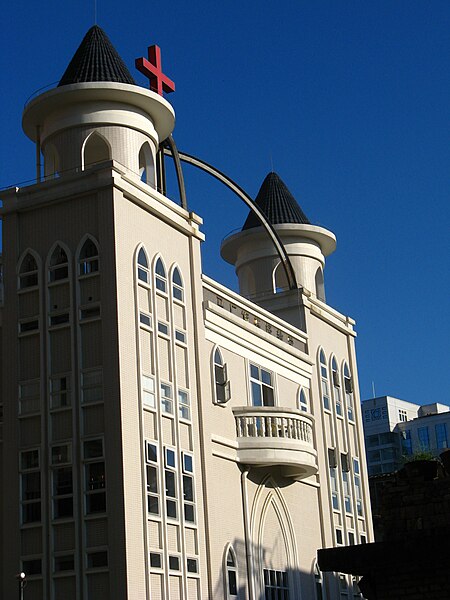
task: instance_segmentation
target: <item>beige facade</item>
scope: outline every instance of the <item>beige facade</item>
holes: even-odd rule
[[[264,270],[277,268],[263,235],[246,236],[247,251],[256,255],[264,289],[244,287],[246,299],[201,274],[201,219],[155,190],[155,152],[174,125],[173,109],[159,95],[136,86],[105,82],[70,84],[43,94],[25,107],[24,130],[44,151],[44,181],[3,192],[3,227],[2,388],[0,533],[1,597],[10,598],[17,594],[16,572],[27,574],[26,600],[133,600],[315,598],[343,598],[358,597],[350,579],[322,576],[316,569],[316,552],[322,547],[372,540],[372,532],[355,354],[353,321],[326,305],[322,285],[313,274],[334,248],[334,236],[322,228],[304,227],[301,234],[289,228],[299,286],[297,290],[266,289]]]

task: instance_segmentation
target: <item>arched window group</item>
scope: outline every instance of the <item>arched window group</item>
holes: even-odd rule
[[[349,421],[354,421],[353,381],[347,362],[343,363],[341,373],[335,356],[331,357],[330,364],[331,384],[336,415],[342,417],[344,413],[343,402],[344,394],[345,396],[345,404]],[[319,373],[320,377],[323,406],[326,410],[331,410],[331,405],[330,382],[328,372],[326,357],[322,348],[319,353]]]
[[[169,280],[166,268],[161,257],[158,256],[154,264],[154,282],[156,291],[162,294],[169,294]],[[151,277],[148,258],[144,247],[140,247],[137,256],[137,277],[139,281],[149,285],[151,284]],[[180,270],[177,266],[174,266],[171,276],[170,283],[172,294],[172,298],[176,301],[184,303],[185,297],[185,293],[184,286]]]
[[[83,245],[79,254],[79,275],[88,275],[99,271],[99,258],[98,249],[94,241],[90,238],[88,238]]]
[[[20,265],[19,272],[19,289],[24,289],[36,286],[38,285],[38,267],[36,259],[31,253],[27,253],[23,259]]]
[[[49,274],[48,272],[50,282],[59,281],[68,278],[68,258],[66,252],[62,246],[58,244],[55,248],[51,256],[50,260],[49,269]]]

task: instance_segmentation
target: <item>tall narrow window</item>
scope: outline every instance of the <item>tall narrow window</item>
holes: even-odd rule
[[[99,271],[99,262],[98,249],[96,245],[92,239],[88,238],[81,249],[79,257],[79,275],[87,275]]]
[[[225,558],[226,566],[225,576],[226,582],[226,592],[228,600],[232,600],[238,597],[238,573],[236,557],[233,548],[229,545],[226,555],[226,560]]]
[[[347,363],[344,363],[344,385],[346,402],[347,408],[347,412],[349,421],[354,421],[354,410],[353,387],[353,382]]]
[[[420,448],[421,451],[428,451],[430,448],[429,434],[428,427],[426,426],[424,427],[419,427],[417,431],[419,440]]]
[[[148,284],[150,283],[150,277],[147,258],[144,248],[140,248],[138,255],[137,264],[137,269],[138,279]]]
[[[438,449],[448,448],[447,426],[446,423],[439,423],[435,425],[435,429],[437,446]]]
[[[300,388],[298,399],[298,403],[300,411],[308,412],[309,410],[309,404],[307,394],[304,388]]]
[[[183,284],[180,272],[178,268],[176,267],[173,272],[172,277],[172,292],[173,298],[182,302],[184,301],[184,295]]]
[[[146,475],[147,497],[147,512],[154,515],[159,515],[160,509],[158,473],[158,449],[156,443],[146,442]]]
[[[338,477],[336,451],[335,449],[328,449],[329,471],[332,506],[334,510],[339,510],[339,506]]]
[[[358,458],[353,458],[354,477],[354,481],[356,493],[356,502],[357,512],[358,516],[363,516],[362,492],[360,471],[360,467]]]
[[[180,419],[189,420],[191,415],[190,410],[190,402],[189,393],[184,390],[178,390],[178,401],[179,417]]]
[[[100,437],[99,439],[92,439],[85,441],[83,445],[84,455],[85,487],[85,506],[86,514],[94,514],[106,511],[106,476],[103,445],[103,441]]]
[[[314,570],[315,597],[315,600],[323,600],[323,581],[322,574],[316,562]]]
[[[68,260],[67,255],[63,248],[58,245],[53,252],[50,260],[49,273],[49,280],[50,282],[62,280],[68,278]]]
[[[255,406],[274,406],[274,397],[273,374],[270,372],[254,364],[250,364],[250,380],[252,404]]]
[[[194,487],[193,464],[193,457],[189,454],[183,453],[183,474],[182,478],[183,484],[184,517],[186,522],[195,523],[195,500]]]
[[[164,473],[165,483],[166,513],[168,518],[176,519],[178,514],[177,507],[177,502],[176,461],[176,455],[174,450],[170,448],[165,448],[165,468]]]
[[[163,293],[167,293],[167,277],[165,268],[161,258],[158,258],[155,267],[155,271],[156,289]]]
[[[319,356],[320,364],[320,369],[321,389],[323,405],[324,409],[330,410],[330,398],[328,378],[328,371],[327,367],[325,354],[322,349]]]
[[[351,489],[350,476],[350,467],[348,458],[348,454],[341,454],[341,464],[343,484],[344,500],[345,511],[348,513],[352,513]]]
[[[289,289],[289,284],[288,282],[285,268],[282,262],[280,261],[275,268],[273,272],[273,290],[275,294],[280,293]]]
[[[325,298],[324,281],[322,268],[319,267],[316,272],[315,279],[316,295],[318,299],[324,302],[325,302]]]
[[[161,409],[163,413],[173,414],[173,394],[172,387],[170,384],[162,383],[160,384],[161,404]]]
[[[153,155],[150,146],[148,142],[145,142],[142,146],[139,152],[139,173],[141,181],[155,188],[155,172]]]
[[[213,359],[214,382],[216,402],[220,404],[226,403],[230,398],[230,383],[227,377],[227,368],[220,350],[217,347],[214,352]]]
[[[41,485],[40,462],[39,449],[32,449],[20,452],[21,488],[21,515],[23,524],[37,522],[41,522]]]
[[[37,263],[34,257],[29,253],[23,258],[19,271],[19,289],[24,289],[38,285],[38,268]]]
[[[403,454],[407,456],[412,454],[413,450],[412,449],[412,445],[411,430],[406,430],[401,433],[402,439],[402,448]]]
[[[338,367],[337,362],[335,357],[332,358],[331,366],[332,374],[333,390],[335,406],[336,413],[338,416],[342,416],[342,407],[340,385],[340,381]]]
[[[52,490],[53,500],[53,519],[73,517],[73,490],[71,446],[67,444],[52,446],[51,453],[52,477],[53,486]]]

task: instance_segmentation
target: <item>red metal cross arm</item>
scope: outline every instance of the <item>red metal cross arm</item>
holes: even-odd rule
[[[135,59],[135,65],[138,70],[147,77],[149,77],[150,89],[156,92],[162,96],[164,91],[168,93],[175,91],[175,83],[162,73],[161,62],[161,49],[156,45],[152,46],[148,47],[148,60],[143,57]]]

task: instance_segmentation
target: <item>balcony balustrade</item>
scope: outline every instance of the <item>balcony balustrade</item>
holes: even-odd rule
[[[278,466],[282,475],[299,480],[317,473],[317,455],[314,445],[313,432],[314,420],[312,416],[296,409],[263,406],[261,407],[234,407],[233,412],[236,423],[236,430],[238,447],[237,456],[240,463],[256,466]]]

